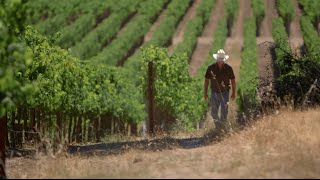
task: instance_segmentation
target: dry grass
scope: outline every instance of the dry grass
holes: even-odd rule
[[[219,143],[204,147],[186,150],[182,149],[168,150],[160,152],[148,152],[133,150],[122,155],[114,155],[99,157],[98,156],[89,158],[79,157],[38,157],[37,159],[15,158],[7,161],[7,171],[9,178],[320,178],[320,109],[314,109],[303,112],[293,112],[289,110],[282,111],[277,115],[269,116],[260,120],[250,127],[240,132],[232,134]]]

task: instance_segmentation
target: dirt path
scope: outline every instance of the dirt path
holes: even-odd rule
[[[293,0],[294,5],[295,9],[295,13],[294,20],[291,22],[290,27],[290,34],[289,39],[291,47],[291,49],[299,55],[300,55],[300,48],[303,44],[304,43],[302,35],[301,30],[299,19],[302,15],[301,9],[298,6],[298,2],[297,0]]]
[[[172,39],[172,43],[168,48],[169,53],[171,54],[175,48],[179,43],[183,41],[184,32],[186,28],[186,26],[191,19],[196,16],[196,10],[198,6],[201,2],[201,0],[195,0],[190,8],[188,9],[183,18],[180,22]]]
[[[166,7],[161,13],[159,17],[157,19],[152,25],[150,29],[147,33],[144,38],[144,43],[145,43],[151,40],[153,36],[153,34],[158,27],[159,27],[161,23],[166,17],[166,15],[168,10]]]
[[[264,19],[263,20],[261,26],[261,32],[260,37],[272,37],[272,20],[273,18],[278,16],[277,11],[275,5],[275,0],[265,0],[265,10],[266,10]]]
[[[274,42],[273,38],[272,37],[272,19],[279,16],[278,15],[275,5],[275,0],[265,0],[265,4],[266,8],[265,17],[262,22],[261,29],[261,35],[257,39],[258,61],[257,66],[258,64],[259,78],[259,86],[268,86],[274,79],[274,74],[272,66],[272,56],[270,50],[270,43]]]
[[[239,0],[239,13],[237,17],[236,21],[232,29],[231,35],[232,36],[227,38],[224,49],[226,53],[230,55],[230,57],[227,61],[227,63],[233,67],[234,73],[236,77],[236,82],[240,81],[239,80],[239,73],[241,61],[241,51],[243,43],[243,30],[244,22],[245,18],[251,16],[252,14],[250,1],[246,0]],[[228,119],[230,120],[231,126],[232,128],[236,128],[237,110],[237,108],[236,101],[230,101]]]
[[[191,76],[195,76],[196,75],[198,70],[208,58],[208,54],[212,45],[213,35],[217,26],[218,20],[224,16],[224,8],[225,10],[224,1],[222,0],[217,0],[214,8],[212,12],[209,20],[207,25],[205,26],[202,34],[198,39],[197,44],[193,53],[191,59],[189,67],[189,72]]]

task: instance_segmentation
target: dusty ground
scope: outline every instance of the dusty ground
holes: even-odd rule
[[[256,42],[257,40],[258,59],[257,66],[258,64],[259,77],[260,81],[259,82],[260,86],[266,86],[273,82],[274,80],[274,74],[273,67],[272,69],[273,63],[272,58],[270,50],[271,45],[274,41],[272,37],[272,22],[273,18],[278,17],[278,15],[275,4],[275,0],[265,0],[265,4],[266,8],[265,16],[262,22],[261,27],[261,33],[259,37],[258,36]]]
[[[7,161],[7,172],[9,178],[320,178],[320,109],[314,109],[303,112],[293,112],[289,110],[283,110],[278,114],[263,118],[241,132],[232,134],[224,139],[222,142],[199,148],[185,150],[185,149],[166,150],[161,152],[147,152],[134,150],[121,155],[100,156],[85,158],[76,156],[38,157],[36,159],[18,158],[14,158]]]
[[[292,50],[298,55],[300,55],[300,48],[304,43],[301,31],[300,22],[300,18],[302,15],[301,8],[300,10],[298,6],[298,2],[299,1],[295,0],[293,2],[295,9],[295,16],[293,20],[290,25],[290,34],[289,39],[291,47]]]

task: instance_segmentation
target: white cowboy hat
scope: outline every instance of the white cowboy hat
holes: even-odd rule
[[[229,57],[229,55],[226,55],[223,49],[219,49],[217,53],[218,54],[213,54],[213,58],[214,58],[218,61],[226,61]]]

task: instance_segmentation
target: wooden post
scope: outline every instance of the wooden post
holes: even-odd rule
[[[56,128],[57,136],[56,134],[57,139],[57,143],[61,143],[62,137],[62,114],[59,112],[57,112],[56,115],[56,124],[57,124]]]
[[[41,109],[39,109],[41,108],[37,109],[36,113],[37,119],[36,126],[39,133],[41,132],[40,129],[41,114]]]
[[[95,128],[96,132],[96,142],[100,142],[101,140],[101,133],[100,135],[101,131],[101,117],[96,117],[94,118],[93,118],[96,124],[96,130]]]
[[[115,119],[111,118],[111,135],[115,134],[114,133],[115,125],[114,120]]]
[[[316,25],[318,33],[318,36],[320,36],[320,16],[317,16],[317,24]]]
[[[82,136],[82,116],[78,116],[78,120],[76,130],[76,142],[83,142],[80,140],[82,140],[80,136],[81,134]]]
[[[138,135],[137,130],[137,123],[131,123],[131,127],[130,125],[131,129],[130,131],[131,135],[137,136]]]
[[[29,129],[33,131],[37,131],[35,129],[34,122],[35,124],[35,109],[33,108],[29,108],[31,109],[27,109],[29,110],[28,117],[30,120],[29,125]],[[33,139],[34,139],[35,136],[34,135],[30,135],[28,140]]]
[[[154,98],[154,71],[153,62],[149,62],[148,65],[148,82],[147,89],[148,107],[148,114],[149,118],[147,124],[147,129],[149,133],[149,135],[153,135],[154,133]]]
[[[73,127],[71,139],[73,139],[70,141],[74,142],[72,141],[76,141],[77,137],[76,139],[77,132],[77,130],[78,116],[76,115],[74,115],[74,121],[73,119],[74,124],[73,122]]]
[[[71,136],[72,138],[71,130],[72,132],[72,123],[74,119],[74,117],[75,117],[72,113],[69,117],[68,132],[67,131],[68,136],[67,134],[68,139],[68,143],[70,143],[72,140]]]
[[[15,137],[17,141],[15,142],[17,142],[16,145],[18,145],[22,146],[23,138],[22,140],[23,135],[24,131],[23,133],[22,118],[22,108],[23,107],[19,106],[17,108],[17,115],[16,117],[18,122],[17,127],[19,128],[15,129],[18,131],[15,133]]]
[[[24,126],[24,130],[27,131],[28,127],[27,121],[28,117],[28,111],[27,107],[24,107],[23,112]]]
[[[15,149],[16,147],[16,140],[15,136],[16,138],[15,129],[16,131],[15,125],[16,127],[15,120],[15,113],[14,109],[11,113],[11,123],[12,127],[10,128],[12,128],[11,135],[11,140],[10,138],[11,142],[11,148]]]
[[[28,111],[27,107],[23,107],[23,115],[22,113],[23,119],[24,120],[23,123],[24,123],[23,130],[23,138],[22,142],[26,142],[24,141],[28,140],[28,135],[27,130],[28,132],[28,126],[27,122],[28,114],[27,115]]]
[[[30,117],[31,119],[30,128],[35,128],[35,121],[36,123],[35,119],[35,115],[36,111],[35,113],[35,108],[31,108],[30,111]]]
[[[8,126],[8,116],[7,111],[5,115],[6,129],[6,143],[7,147],[10,147],[9,137]]]
[[[7,124],[6,119],[3,115],[1,118],[0,116],[0,179],[5,178],[6,178],[5,167],[5,157],[6,159],[5,151],[6,135]]]

